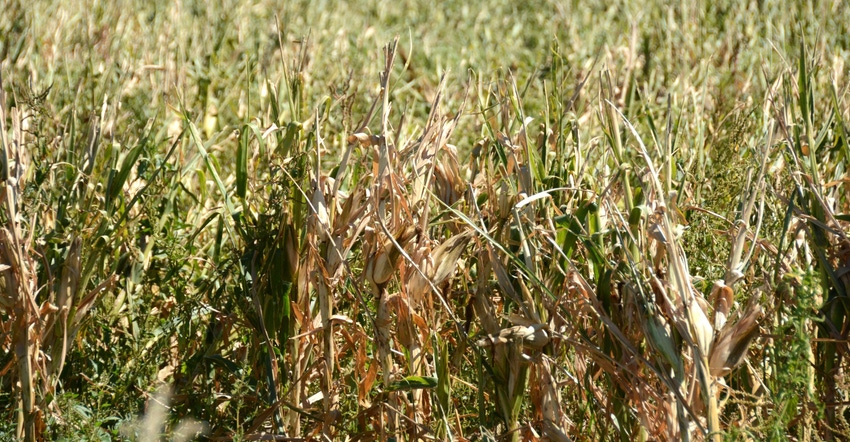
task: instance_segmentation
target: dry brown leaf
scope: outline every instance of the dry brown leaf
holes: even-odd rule
[[[740,319],[735,324],[727,323],[718,335],[712,346],[709,361],[711,375],[718,377],[725,376],[742,363],[750,345],[757,336],[759,331],[758,322],[763,313],[761,306],[753,301],[748,307]]]
[[[734,294],[731,288],[727,286],[723,280],[717,280],[714,285],[711,292],[710,297],[714,302],[714,324],[715,330],[721,330],[724,326],[734,301]]]
[[[358,386],[358,400],[361,406],[368,407],[371,405],[368,399],[368,395],[377,378],[378,372],[378,364],[372,363],[367,370],[366,375]]]

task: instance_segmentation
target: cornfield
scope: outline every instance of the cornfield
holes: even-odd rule
[[[0,225],[0,438],[11,440],[348,440],[559,441],[849,440],[850,392],[845,375],[850,327],[850,217],[848,67],[850,9],[842,2],[788,5],[767,0],[634,5],[628,2],[429,3],[243,2],[57,2],[31,5],[9,0],[0,19]]]

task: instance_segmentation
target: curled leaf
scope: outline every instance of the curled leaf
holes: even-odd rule
[[[549,337],[546,330],[547,326],[544,324],[536,324],[529,326],[516,326],[504,329],[496,334],[488,335],[480,339],[476,342],[478,346],[494,346],[519,341],[525,346],[532,349],[542,349],[549,341]]]
[[[713,343],[709,359],[710,371],[713,376],[720,377],[728,374],[742,363],[749,347],[758,334],[758,321],[763,313],[761,306],[753,302],[735,324],[727,323]]]
[[[716,331],[722,329],[726,322],[730,310],[734,301],[734,294],[731,288],[725,284],[723,280],[717,280],[714,285],[711,292],[710,299],[714,299],[714,326]]]

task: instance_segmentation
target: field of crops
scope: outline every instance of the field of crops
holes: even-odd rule
[[[843,1],[724,0],[703,2],[545,1],[377,1],[52,1],[0,1],[0,424],[0,440],[557,441],[850,440],[850,177],[850,82],[850,6]]]

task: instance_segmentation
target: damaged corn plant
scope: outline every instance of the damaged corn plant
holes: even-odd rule
[[[414,0],[349,5],[295,1],[282,10],[265,0],[207,5],[126,0],[81,9],[60,2],[36,11],[12,0],[0,18],[0,363],[0,440],[129,440],[593,441],[848,440],[850,388],[846,378],[850,279],[847,43],[843,36],[850,9],[837,4],[790,6],[770,1],[630,5],[588,1],[585,9],[556,2],[522,6],[498,0],[481,9],[451,1],[439,10]]]

